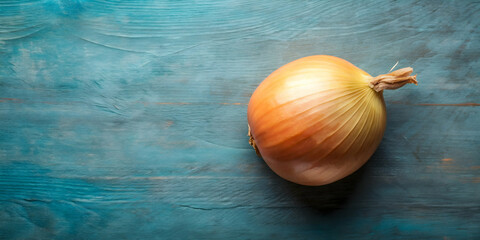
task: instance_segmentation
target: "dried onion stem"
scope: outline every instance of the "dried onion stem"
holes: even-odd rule
[[[403,68],[390,73],[380,75],[375,77],[369,82],[369,86],[377,92],[380,92],[386,89],[396,89],[401,87],[409,83],[413,83],[417,85],[416,75],[410,76],[413,71],[412,67],[406,67],[408,68]]]

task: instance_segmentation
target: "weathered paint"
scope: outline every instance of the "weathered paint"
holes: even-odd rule
[[[475,239],[480,237],[480,43],[480,3],[472,1],[259,1],[216,0],[212,1],[22,0],[0,1],[0,239],[388,239]],[[398,67],[412,66],[420,84],[385,93],[388,115],[387,129],[382,144],[367,164],[352,176],[333,184],[321,187],[304,187],[287,182],[274,175],[248,144],[246,114],[249,97],[259,83],[275,69],[298,58],[316,54],[328,54],[344,58],[373,75],[383,74],[398,61]]]

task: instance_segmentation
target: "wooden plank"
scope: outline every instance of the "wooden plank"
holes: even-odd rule
[[[267,2],[249,1],[116,1],[112,0],[56,1],[0,1],[0,239],[309,239],[474,239],[480,236],[480,100],[479,62],[480,58],[479,4],[473,1],[282,1]],[[314,54],[329,54],[345,58],[373,75],[385,73],[399,60],[399,67],[412,66],[418,75],[419,85],[386,92],[388,123],[384,138],[376,153],[362,169],[344,180],[322,187],[306,187],[287,182],[273,174],[247,143],[246,111],[249,97],[259,83],[275,69],[292,60]]]

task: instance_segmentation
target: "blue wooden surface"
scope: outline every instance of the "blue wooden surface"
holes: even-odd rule
[[[480,239],[480,3],[473,1],[216,1],[14,0],[1,0],[0,6],[0,239],[388,239]],[[399,60],[399,67],[413,66],[421,84],[385,93],[388,115],[388,123],[383,142],[368,163],[353,175],[339,182],[321,187],[304,187],[284,181],[271,172],[248,144],[246,118],[247,103],[256,86],[276,68],[298,58],[317,54],[327,54],[345,58],[373,75],[384,73]]]

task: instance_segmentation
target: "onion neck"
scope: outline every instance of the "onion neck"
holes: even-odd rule
[[[373,89],[377,92],[380,92],[386,89],[396,89],[401,87],[409,83],[413,83],[417,85],[416,75],[410,76],[413,71],[412,67],[406,67],[408,68],[403,68],[390,73],[379,75],[370,79],[369,82],[369,87]]]

